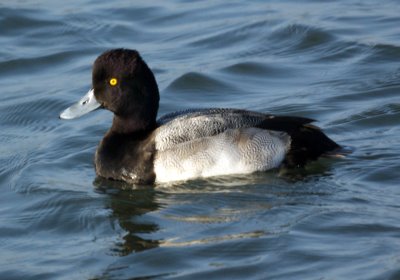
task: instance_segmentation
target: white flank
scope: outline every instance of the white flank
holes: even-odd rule
[[[270,131],[254,128],[243,128],[241,129],[229,129],[222,133],[215,136],[205,137],[176,145],[173,147],[162,151],[158,151],[155,159],[154,168],[156,175],[156,182],[166,182],[184,180],[195,178],[234,174],[243,174],[266,170],[277,167],[281,164],[290,145],[290,138],[286,133]]]

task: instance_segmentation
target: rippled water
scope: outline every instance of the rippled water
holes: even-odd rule
[[[400,279],[400,154],[400,32],[399,1],[158,1],[63,1],[6,1],[0,3],[0,132],[0,279],[134,279],[138,278],[210,279]],[[237,107],[279,114],[312,117],[337,142],[354,148],[354,152],[344,159],[317,161],[305,169],[283,174],[274,171],[250,175],[222,177],[167,185],[135,187],[96,178],[92,162],[96,146],[110,125],[110,112],[100,111],[78,120],[66,122],[58,119],[58,113],[86,92],[90,86],[92,61],[103,51],[115,47],[137,48],[155,73],[161,90],[160,114],[191,107]]]

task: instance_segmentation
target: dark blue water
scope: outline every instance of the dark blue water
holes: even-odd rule
[[[0,186],[0,279],[356,279],[400,279],[400,16],[399,1],[160,1],[24,1],[6,1],[0,4]],[[112,114],[103,110],[74,121],[58,120],[59,112],[78,99],[91,87],[91,63],[103,51],[116,47],[134,48],[139,51],[155,73],[161,92],[160,114],[192,107],[236,107],[284,115],[295,115],[313,118],[338,143],[355,148],[345,159],[325,159],[311,164],[304,169],[282,174],[274,171],[243,176],[220,177],[152,187],[138,187],[96,178],[93,166],[93,157],[96,146],[110,125]]]

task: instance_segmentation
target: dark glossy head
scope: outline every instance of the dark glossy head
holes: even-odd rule
[[[142,130],[148,130],[154,128],[156,123],[156,119],[159,103],[159,93],[156,81],[152,72],[142,59],[137,51],[125,49],[114,49],[101,54],[95,61],[93,68],[92,79],[92,84],[93,88],[77,103],[66,109],[60,114],[60,118],[65,119],[72,119],[83,115],[100,107],[110,110],[114,113],[114,117],[112,130],[127,133]]]
[[[96,100],[105,108],[111,111],[117,116],[123,118],[131,118],[155,121],[158,109],[159,99],[159,93],[156,81],[153,74],[146,64],[142,59],[137,51],[125,49],[115,49],[106,52],[99,56],[94,62],[92,78],[92,83]]]

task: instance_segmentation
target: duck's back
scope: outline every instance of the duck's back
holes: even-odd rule
[[[216,108],[214,109],[191,109],[172,113],[165,115],[158,120],[159,127],[158,127],[155,135],[156,149],[161,150],[169,149],[178,144],[202,138],[216,135],[223,132],[228,129],[252,127],[256,127],[264,121],[273,116],[255,112],[236,109],[224,109]]]
[[[314,159],[322,154],[339,146],[327,137],[316,127],[308,124],[314,120],[297,117],[279,117],[250,111],[234,109],[199,109],[197,110],[188,110],[169,114],[159,119],[159,126],[155,132],[155,140],[156,156],[154,162],[154,169],[157,181],[183,180],[196,177],[204,177],[228,174],[247,173],[266,170],[278,167],[283,163],[294,166],[300,166],[310,159]]]

